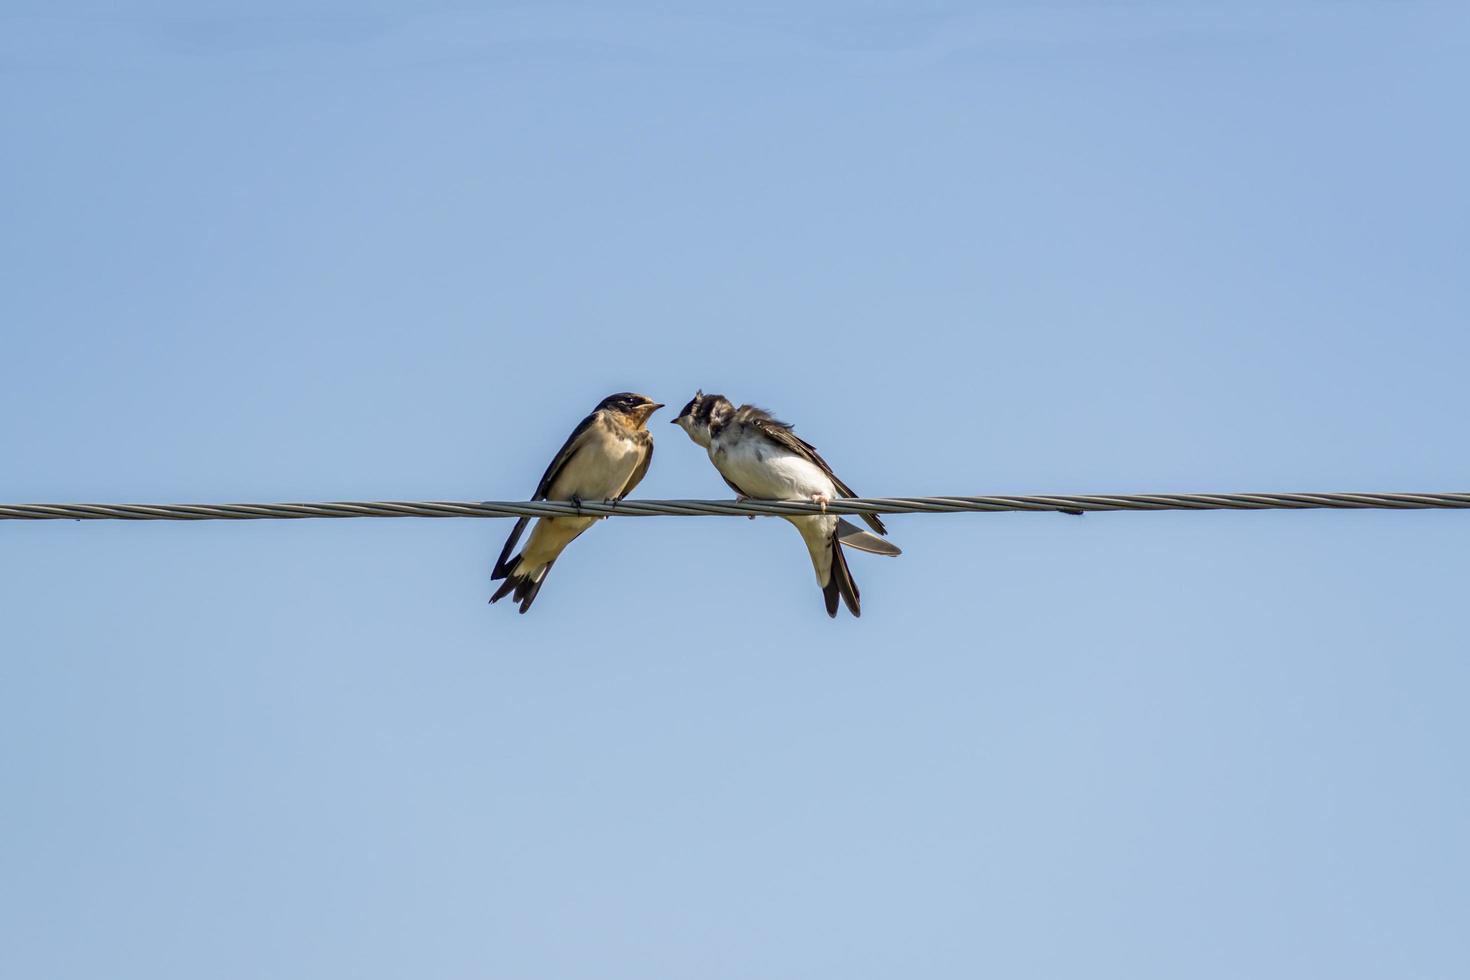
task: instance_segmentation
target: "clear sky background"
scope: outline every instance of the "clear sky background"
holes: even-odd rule
[[[1465,390],[1470,356],[1470,14],[1462,2],[1103,3],[409,4],[391,0],[90,3],[8,0],[0,17],[0,499],[17,502],[524,498],[572,426],[607,392],[633,388],[678,406],[700,385],[788,417],[861,493],[1470,489]],[[893,517],[901,559],[852,556],[865,616],[828,621],[797,534],[778,520],[608,520],[571,546],[528,616],[484,604],[507,521],[0,524],[0,975],[21,978],[1465,977],[1470,974],[1470,602],[1470,514],[1427,512]],[[664,411],[644,497],[728,497],[728,489]]]

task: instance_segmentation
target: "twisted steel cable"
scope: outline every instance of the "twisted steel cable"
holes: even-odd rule
[[[234,520],[391,517],[472,518],[595,516],[790,516],[822,513],[820,505],[802,501],[744,500],[625,500],[572,503],[568,501],[369,501],[245,504],[0,504],[0,520]],[[826,506],[826,512],[839,515],[1029,511],[1062,513],[1129,511],[1309,509],[1470,509],[1470,493],[1279,493],[885,497],[835,499]]]

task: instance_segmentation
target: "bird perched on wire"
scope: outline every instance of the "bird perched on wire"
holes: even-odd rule
[[[572,432],[543,475],[531,500],[564,500],[580,504],[581,500],[621,500],[637,486],[648,470],[654,443],[645,423],[662,405],[638,393],[622,392],[605,397]],[[493,569],[492,580],[504,580],[490,599],[491,604],[510,594],[522,614],[530,608],[561,551],[595,522],[597,517],[559,517],[539,518],[522,552],[510,557],[531,518],[522,516],[515,524]]]
[[[857,495],[839,479],[813,446],[796,436],[791,427],[750,404],[736,407],[723,395],[706,395],[700,390],[673,421],[705,450],[725,481],[741,498],[812,501],[824,507],[835,498]],[[842,545],[881,555],[898,556],[901,549],[877,536],[888,532],[877,514],[861,515],[876,534],[863,531],[842,518],[824,514],[783,517],[798,529],[808,549],[829,616],[836,617],[840,597],[854,617],[860,616],[860,593],[848,567]]]

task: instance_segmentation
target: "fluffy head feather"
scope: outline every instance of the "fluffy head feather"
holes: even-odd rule
[[[732,403],[722,395],[716,394],[707,395],[698,390],[695,395],[672,421],[681,426],[694,442],[704,448],[709,448],[713,434],[733,417],[736,411]]]

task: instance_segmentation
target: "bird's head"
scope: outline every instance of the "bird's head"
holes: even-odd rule
[[[733,413],[733,404],[722,395],[714,394],[706,395],[701,390],[688,402],[672,422],[681,426],[694,442],[704,448],[709,448],[713,435],[713,430],[723,424]]]
[[[643,426],[655,411],[664,406],[641,394],[630,392],[621,392],[604,398],[597,407],[597,411],[607,411],[619,417],[636,428]]]

